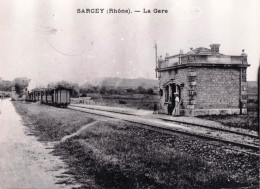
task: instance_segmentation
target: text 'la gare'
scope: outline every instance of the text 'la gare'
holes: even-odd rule
[[[168,10],[166,9],[155,9],[157,8],[153,9],[152,13],[153,12],[154,13],[168,13]],[[150,9],[143,9],[143,13],[151,13],[151,9],[150,11]]]

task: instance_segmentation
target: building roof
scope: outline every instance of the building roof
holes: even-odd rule
[[[214,55],[212,54],[216,55],[217,54],[222,55],[222,54],[218,52],[218,53],[210,51],[212,50],[207,48],[201,47],[198,48],[194,49],[190,51],[187,53],[185,54],[189,55],[188,54],[203,55]]]
[[[177,68],[180,68],[188,66],[221,67],[246,67],[250,66],[247,61],[247,54],[242,49],[242,54],[240,55],[225,55],[220,53],[219,50],[220,44],[212,44],[211,43],[210,48],[200,47],[194,49],[190,47],[190,51],[185,54],[180,53],[180,54],[165,57],[165,59],[159,59],[158,62],[158,66],[157,70],[161,70],[159,71]]]

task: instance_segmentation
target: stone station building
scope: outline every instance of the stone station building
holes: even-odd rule
[[[184,54],[181,49],[179,54],[171,56],[166,55],[165,59],[159,58],[157,64],[156,70],[158,74],[160,94],[161,113],[168,113],[168,104],[171,103],[173,109],[175,105],[175,99],[174,94],[179,93],[180,102],[178,106],[178,114],[186,116],[210,115],[229,114],[247,114],[247,88],[246,75],[247,67],[251,66],[247,63],[247,54],[245,54],[243,49],[241,56],[231,55],[224,55],[219,52],[220,44],[210,44],[210,49],[201,47],[195,49],[191,49],[188,53]]]

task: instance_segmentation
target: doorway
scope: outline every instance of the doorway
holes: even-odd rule
[[[170,83],[172,84],[169,84],[166,88],[168,92],[167,96],[168,102],[170,102],[168,109],[168,114],[172,115],[175,108],[177,108],[177,112],[176,110],[177,113],[179,108],[179,103],[176,103],[175,93],[176,95],[176,92],[179,96],[179,101],[180,103],[181,95],[180,85],[179,85],[175,83]],[[177,105],[178,107],[175,106]]]

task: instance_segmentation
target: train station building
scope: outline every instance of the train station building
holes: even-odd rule
[[[208,48],[200,47],[195,49],[191,48],[189,52],[185,53],[181,50],[179,54],[170,56],[166,54],[164,60],[162,57],[158,58],[156,70],[158,74],[160,97],[161,113],[168,113],[173,110],[178,109],[178,111],[171,112],[169,113],[171,114],[187,116],[230,114],[247,114],[247,67],[251,66],[247,63],[247,54],[245,54],[243,49],[241,55],[225,55],[219,52],[220,44],[213,44]],[[179,103],[176,103],[176,96],[178,96]],[[171,105],[171,109],[169,110],[169,104]]]

